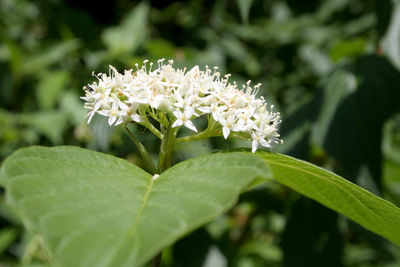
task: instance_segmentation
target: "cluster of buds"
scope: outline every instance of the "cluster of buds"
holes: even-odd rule
[[[259,145],[269,148],[274,143],[282,142],[277,131],[277,126],[281,122],[279,113],[273,111],[273,105],[268,111],[265,99],[256,97],[260,84],[251,87],[249,82],[238,90],[237,83],[228,83],[229,75],[221,77],[216,67],[212,70],[206,66],[203,72],[197,65],[189,71],[185,69],[174,69],[172,60],[166,62],[162,58],[158,63],[158,67],[153,69],[153,64],[144,61],[142,66],[136,65],[136,70],[125,70],[123,74],[119,73],[115,68],[111,66],[109,75],[100,73],[96,75],[98,81],[84,87],[86,94],[82,99],[86,101],[85,106],[88,110],[88,124],[95,113],[108,117],[108,122],[110,126],[128,122],[136,122],[148,128],[161,139],[161,134],[155,126],[150,122],[149,117],[156,121],[163,127],[167,127],[171,124],[172,128],[184,126],[195,132],[199,131],[192,120],[203,115],[208,118],[208,128],[196,136],[222,136],[226,139],[230,136],[251,140],[253,154]]]

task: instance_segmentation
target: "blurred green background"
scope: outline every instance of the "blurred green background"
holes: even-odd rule
[[[146,59],[154,61],[162,57],[175,60],[176,67],[200,65],[219,66],[222,73],[232,73],[232,79],[240,83],[250,80],[263,83],[260,93],[281,112],[283,119],[280,131],[285,143],[276,147],[277,151],[303,159],[331,170],[400,206],[400,1],[378,0],[291,0],[281,1],[222,0],[212,1],[192,0],[187,2],[110,0],[107,4],[94,1],[63,0],[0,0],[0,162],[17,148],[33,145],[74,145],[113,154],[143,166],[134,147],[121,127],[108,127],[105,118],[96,116],[90,125],[85,124],[82,86],[95,81],[90,72],[107,72],[109,63],[122,70]],[[400,266],[400,248],[319,204],[275,183],[242,194],[238,204],[224,216],[191,234],[164,251],[163,266],[236,266],[241,267],[266,266]],[[25,231],[19,219],[5,205],[2,190],[0,208],[0,266],[47,266],[48,257],[42,248],[40,238]],[[175,162],[201,154],[250,144],[237,141],[214,138],[177,147]],[[156,157],[159,141],[148,132],[137,126],[136,135]]]

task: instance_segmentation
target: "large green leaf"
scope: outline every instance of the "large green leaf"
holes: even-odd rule
[[[274,153],[260,152],[256,154],[268,163],[272,171],[273,179],[306,196],[346,216],[370,230],[379,234],[398,245],[400,245],[400,209],[391,203],[348,181],[330,172],[309,163],[290,157]]]
[[[6,189],[7,201],[19,214],[27,228],[43,237],[55,265],[68,266],[139,266],[145,263],[162,249],[190,231],[213,219],[233,205],[239,193],[244,189],[257,177],[271,178],[347,216],[370,230],[379,234],[400,245],[400,209],[386,201],[334,174],[308,163],[283,155],[259,151],[255,156],[247,152],[236,152],[206,155],[188,160],[172,167],[155,179],[149,174],[127,161],[105,154],[72,147],[58,147],[52,148],[32,147],[17,151],[4,162],[0,173],[1,181]]]
[[[17,211],[27,228],[42,236],[53,258],[51,262],[55,265],[78,267],[83,266],[139,266],[145,263],[162,249],[175,241],[184,234],[213,219],[233,205],[241,191],[249,185],[255,177],[269,176],[269,168],[263,159],[242,152],[214,154],[191,159],[174,166],[155,179],[149,174],[129,162],[109,155],[73,147],[58,147],[52,148],[32,147],[17,151],[4,162],[0,173],[1,181],[6,189],[7,202]]]

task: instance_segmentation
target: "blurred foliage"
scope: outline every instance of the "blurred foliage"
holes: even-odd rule
[[[162,57],[175,59],[176,66],[217,65],[223,73],[232,73],[232,79],[240,83],[248,80],[265,85],[260,93],[283,114],[281,133],[285,143],[276,150],[328,168],[400,206],[400,2],[387,0],[306,0],[302,1],[286,0],[264,1],[192,0],[187,2],[161,1],[138,2],[125,0],[111,1],[106,5],[79,0],[1,0],[0,5],[0,161],[17,148],[37,144],[50,146],[60,144],[76,145],[117,155],[141,165],[140,157],[121,128],[109,128],[101,117],[95,117],[90,125],[86,124],[82,102],[79,98],[83,93],[82,86],[94,80],[90,72],[106,71],[110,63],[119,69],[130,68],[144,59],[155,60]],[[343,217],[281,186],[269,184],[244,193],[237,206],[226,215],[183,239],[164,252],[162,266],[400,266],[400,249]],[[26,232],[17,218],[1,200],[0,205],[0,266],[46,266],[46,254],[38,237]],[[241,141],[216,138],[177,147],[176,161],[197,155],[236,146],[249,146]],[[136,134],[155,156],[160,142],[137,126]]]

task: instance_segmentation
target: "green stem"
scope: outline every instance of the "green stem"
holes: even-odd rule
[[[214,129],[215,123],[215,121],[210,117],[208,121],[209,121],[208,127],[203,131],[194,135],[190,136],[183,137],[179,138],[176,139],[176,143],[179,143],[192,141],[199,140],[211,137],[217,136],[219,135],[217,131]]]
[[[156,113],[155,113],[153,108],[150,108],[151,111],[148,113],[153,119],[159,122],[159,119]]]
[[[165,126],[169,125],[168,114],[164,112],[165,113],[160,113],[159,116],[161,124]]]
[[[140,109],[139,108],[139,113],[141,116],[145,121],[139,124],[147,128],[148,129],[161,140],[163,139],[163,136],[157,128],[155,128],[153,124],[148,120],[146,112]],[[149,113],[151,114],[151,109]]]
[[[159,175],[171,166],[172,151],[173,152],[176,139],[176,133],[178,128],[171,128],[171,122],[166,129],[162,141],[160,148],[160,152],[159,156],[158,167]]]
[[[135,145],[138,149],[147,166],[152,173],[152,174],[156,174],[157,173],[157,169],[152,160],[147,150],[143,145],[135,136],[130,130],[127,126],[125,126],[125,130],[126,130],[129,136]]]
[[[176,143],[179,143],[193,141],[207,138],[211,137],[216,136],[215,133],[212,132],[207,129],[195,135],[178,138],[176,139]]]
[[[158,129],[153,126],[155,125],[152,125],[147,119],[146,121],[142,123],[138,123],[140,124],[148,129],[161,140],[163,140],[163,136]]]

